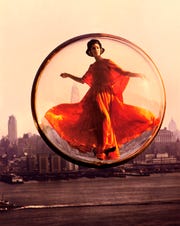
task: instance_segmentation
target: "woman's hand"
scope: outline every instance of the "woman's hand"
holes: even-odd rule
[[[69,74],[68,73],[62,73],[59,75],[63,78],[65,78],[69,77]]]
[[[146,79],[146,76],[144,74],[140,73],[138,73],[137,76],[138,77],[142,79]]]
[[[130,77],[134,77],[144,79],[146,79],[145,75],[141,73],[138,73],[128,72],[127,76],[128,75]]]
[[[69,78],[75,81],[83,84],[84,83],[83,79],[75,76],[68,73],[62,73],[59,75],[63,78]]]
[[[133,75],[133,77],[141,78],[142,79],[146,79],[146,76],[144,74],[140,73],[132,73]]]

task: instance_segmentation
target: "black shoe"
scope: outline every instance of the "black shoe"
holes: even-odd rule
[[[116,147],[112,147],[107,149],[105,149],[104,152],[107,156],[110,152],[114,152],[116,149]]]

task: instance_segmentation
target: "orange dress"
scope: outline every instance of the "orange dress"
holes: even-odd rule
[[[77,148],[82,152],[94,151],[95,154],[102,159],[118,159],[120,155],[119,149],[121,145],[137,137],[146,130],[151,130],[158,124],[153,114],[148,110],[135,106],[128,105],[123,102],[123,92],[129,80],[128,73],[124,71],[110,60],[105,59],[93,63],[83,77],[83,81],[89,85],[90,87],[86,94],[79,103],[60,104],[52,108],[46,112],[45,117],[61,138],[65,139],[70,145]],[[112,152],[104,154],[106,150],[113,147],[115,147]]]

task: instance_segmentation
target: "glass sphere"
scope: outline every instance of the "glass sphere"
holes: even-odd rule
[[[158,69],[150,57],[139,47],[126,39],[116,36],[108,34],[95,33],[82,35],[71,39],[57,46],[45,59],[40,66],[35,77],[32,88],[31,99],[31,105],[33,118],[38,131],[42,137],[54,152],[72,162],[78,164],[93,167],[105,167],[116,166],[124,163],[141,153],[153,140],[157,134],[161,126],[164,116],[166,103],[165,98],[165,89]],[[96,57],[93,54],[92,44],[89,50],[87,44],[92,39],[98,40],[102,46],[95,42],[100,50],[100,56]]]

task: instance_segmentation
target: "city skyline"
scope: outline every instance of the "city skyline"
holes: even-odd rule
[[[180,45],[179,41],[180,37],[180,3],[176,0],[171,1],[167,0],[152,1],[138,0],[129,2],[124,0],[91,1],[91,6],[95,6],[93,15],[86,2],[79,0],[70,4],[54,0],[52,5],[51,1],[38,0],[28,1],[16,0],[11,2],[0,0],[0,25],[2,33],[0,40],[1,51],[0,56],[0,106],[1,110],[0,131],[0,137],[7,135],[7,124],[8,118],[11,114],[15,115],[18,122],[18,136],[22,136],[25,133],[37,133],[32,117],[30,104],[32,84],[38,69],[44,59],[52,50],[65,41],[76,36],[89,33],[99,33],[99,32],[116,35],[122,37],[131,41],[143,49],[153,60],[157,66],[163,79],[166,91],[167,107],[162,128],[168,125],[172,117],[177,124],[177,128],[180,129],[180,105],[177,104],[180,98],[180,91],[179,87],[180,81],[179,55],[180,51]],[[81,66],[81,58],[77,58],[79,62]],[[78,64],[75,71],[78,72]],[[59,77],[59,82],[63,81]],[[61,73],[61,67],[58,73]],[[67,17],[67,13],[71,15]],[[88,58],[90,64],[91,59]],[[69,71],[67,66],[67,73]]]
[[[34,133],[32,132],[24,131],[21,136],[19,136],[17,135],[18,133],[18,122],[15,115],[14,114],[10,114],[12,115],[8,116],[9,120],[7,120],[7,130],[8,132],[9,130],[9,122],[10,118],[12,118],[13,117],[16,122],[16,135],[13,135],[13,136],[17,136],[17,138],[21,137],[25,134],[26,134],[30,133],[40,135],[36,129]],[[166,128],[171,131],[173,132],[177,131],[180,132],[180,131],[177,125],[175,120],[172,118],[171,118],[167,126],[166,124],[164,127],[161,126],[160,130],[164,129],[165,128]],[[80,97],[78,95],[80,94],[75,94],[78,96],[73,97],[71,96],[72,103],[74,103],[78,100],[76,98]],[[0,140],[3,137],[8,137],[8,133],[9,134],[7,131],[7,134],[2,134],[4,135],[0,136]],[[72,88],[74,89],[75,87],[74,88],[74,84]],[[75,89],[76,91],[77,93],[78,91],[76,89]]]

